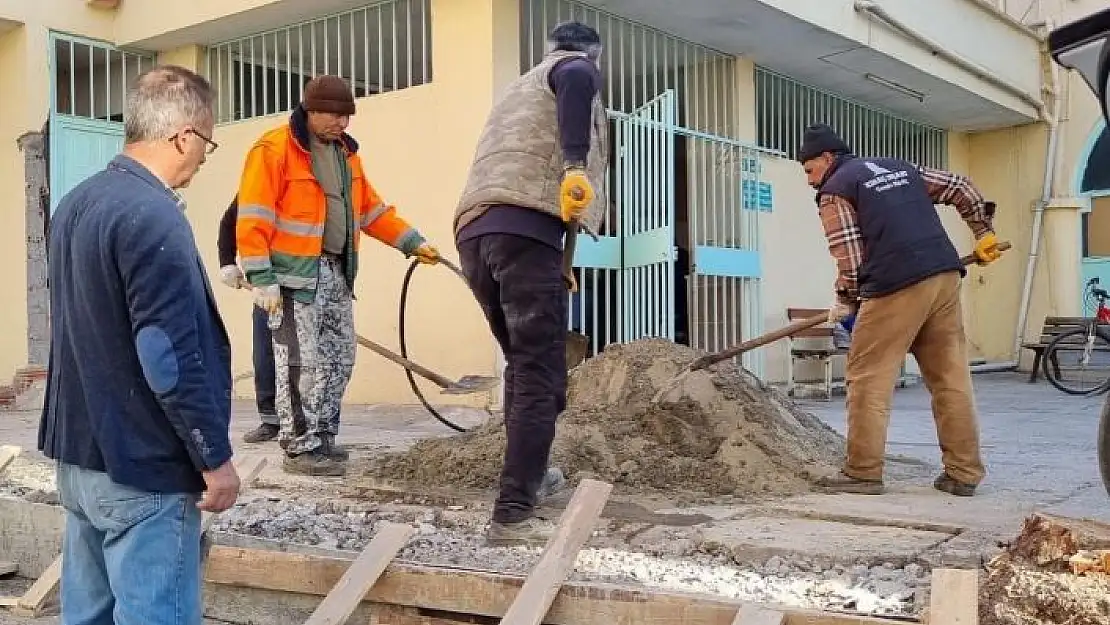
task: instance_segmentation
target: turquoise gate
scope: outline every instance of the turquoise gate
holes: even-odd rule
[[[155,66],[154,56],[121,51],[109,44],[79,37],[50,32],[50,59],[52,75],[49,133],[51,212],[55,209],[60,199],[81,181],[103,168],[122,148],[124,134],[123,121],[124,97],[128,84],[140,73]]]

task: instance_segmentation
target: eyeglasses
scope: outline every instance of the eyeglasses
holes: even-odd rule
[[[219,145],[210,138],[193,128],[191,128],[184,131],[193,134],[205,142],[206,146],[205,151],[206,155],[211,155],[218,149]],[[181,133],[176,133],[168,139],[174,141],[179,138]]]

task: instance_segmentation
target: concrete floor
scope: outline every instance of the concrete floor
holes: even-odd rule
[[[671,514],[706,514],[712,522],[695,522],[704,537],[727,546],[738,559],[761,561],[776,555],[846,561],[866,553],[891,562],[921,561],[934,566],[977,566],[1000,542],[1017,534],[1024,517],[1035,511],[1110,521],[1110,501],[1098,475],[1095,441],[1103,397],[1085,398],[1063,395],[1046,383],[1027,384],[1022,374],[987,374],[974,376],[988,476],[975,498],[954,498],[931,489],[931,478],[939,468],[939,456],[927,389],[920,385],[896,391],[890,427],[888,451],[934,467],[919,473],[920,477],[888,483],[888,494],[880,497],[812,494],[756,504],[734,504],[656,511]],[[452,434],[419,407],[345,406],[342,440],[356,454],[403,447],[419,438]],[[250,455],[265,454],[271,460],[260,481],[283,487],[313,484],[315,479],[285,475],[280,468],[280,458],[275,444],[249,445],[240,442],[242,433],[257,424],[252,404],[236,402],[232,432],[239,452]],[[0,443],[17,444],[34,457],[38,414],[26,412],[0,413]],[[829,401],[804,401],[800,404],[843,433],[845,421],[843,396]],[[484,412],[449,407],[447,417],[469,427],[484,418]]]

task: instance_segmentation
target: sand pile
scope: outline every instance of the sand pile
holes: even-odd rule
[[[787,399],[732,363],[723,363],[712,370],[692,373],[675,386],[674,377],[700,353],[681,345],[654,339],[612,346],[575,369],[570,375],[567,410],[560,416],[551,464],[560,467],[569,478],[598,477],[628,491],[678,490],[705,495],[749,495],[794,493],[806,490],[812,477],[832,471],[842,459],[844,439],[813,416],[796,409]],[[409,452],[384,456],[368,470],[371,476],[429,486],[492,488],[497,484],[505,441],[503,422],[496,418],[476,430],[450,438],[419,441]],[[658,402],[653,401],[659,391],[665,392]]]
[[[1026,520],[1021,532],[1008,548],[988,565],[980,594],[980,624],[985,625],[1105,625],[1110,622],[1110,576],[1103,565],[1077,575],[1084,567],[1076,567],[1076,558],[1088,554],[1102,554],[1110,544],[1110,526],[1094,522],[1035,515]]]

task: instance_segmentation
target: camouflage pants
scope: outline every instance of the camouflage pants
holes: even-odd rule
[[[344,278],[341,260],[325,255],[320,261],[319,278],[314,301],[308,304],[295,301],[289,292],[284,293],[281,325],[273,332],[276,375],[276,407],[280,422],[279,442],[290,456],[312,451],[321,445],[321,435],[338,435],[340,404],[354,367],[356,344],[354,335],[352,297]]]

